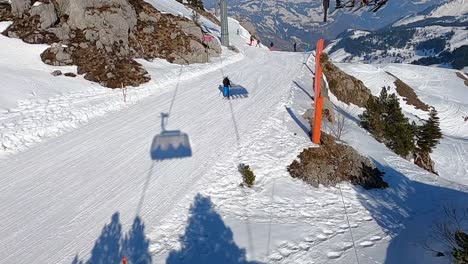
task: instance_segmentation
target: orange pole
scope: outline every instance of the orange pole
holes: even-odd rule
[[[323,107],[324,99],[323,97],[319,97],[316,101],[315,108],[315,121],[313,131],[313,139],[312,139],[315,144],[320,144],[321,128],[322,111]]]
[[[316,144],[320,144],[321,129],[322,113],[323,106],[324,102],[324,98],[321,96],[321,92],[322,72],[323,74],[322,68],[320,64],[320,58],[322,54],[324,47],[324,39],[320,39],[316,45],[316,56],[315,60],[316,64],[315,79],[314,95],[315,99],[315,115],[313,131],[312,137],[312,141]]]

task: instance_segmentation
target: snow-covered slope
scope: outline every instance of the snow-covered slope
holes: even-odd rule
[[[344,62],[358,62],[377,63],[400,62],[427,65],[439,65],[462,69],[468,65],[468,32],[465,28],[468,24],[468,5],[462,0],[453,0],[435,6],[415,15],[408,16],[396,22],[392,26],[373,32],[366,32],[350,30],[326,48],[333,60]]]
[[[385,173],[390,189],[369,191],[344,183],[334,188],[314,188],[290,177],[285,169],[304,147],[313,146],[308,137],[309,127],[300,115],[312,104],[313,57],[309,54],[275,52],[247,46],[248,35],[244,29],[237,35],[238,22],[230,20],[231,40],[242,53],[224,51],[221,60],[204,65],[179,66],[156,60],[152,62],[140,61],[155,81],[128,91],[128,103],[123,103],[121,91],[105,89],[79,78],[63,79],[49,75],[51,69],[36,63],[34,59],[44,47],[26,45],[16,42],[9,51],[7,63],[0,60],[0,73],[9,72],[8,87],[0,86],[2,94],[10,93],[24,81],[32,84],[1,103],[0,134],[18,143],[11,150],[24,150],[0,158],[0,263],[92,263],[120,263],[123,256],[129,257],[130,263],[358,263],[446,263],[448,258],[437,258],[415,245],[428,238],[432,223],[441,219],[442,205],[458,209],[467,207],[468,187],[433,175],[394,154],[358,126],[356,119],[359,109],[333,101],[341,110],[348,113],[350,131],[343,139],[363,154],[369,156]],[[454,71],[440,71],[441,79],[423,82],[432,68],[390,65],[386,69],[420,90],[421,99],[437,105],[439,112],[445,113],[444,132],[451,131],[453,138],[464,134],[465,126],[458,130],[449,127],[458,115],[443,111],[442,106],[465,102],[465,95],[458,79],[444,76]],[[187,135],[192,154],[178,159],[156,159],[151,153],[154,141],[168,133],[173,136]],[[239,163],[249,164],[257,177],[254,188],[239,188],[241,177],[236,169]],[[237,96],[230,100],[223,100],[218,87],[227,74],[235,85]],[[452,148],[443,149],[442,145],[436,150],[461,172],[466,169],[460,155],[452,155]],[[29,146],[30,134],[40,128],[50,132],[55,128],[59,132],[36,138],[38,142]],[[443,176],[456,170],[452,167],[438,165],[437,170]],[[373,76],[372,82],[381,82],[372,67],[362,78]],[[169,113],[168,123],[161,127],[161,113]],[[446,94],[438,92],[443,83],[452,90]],[[64,127],[67,121],[80,120],[71,127]],[[33,97],[27,94],[37,90],[44,92]],[[0,46],[9,41],[0,37]],[[77,90],[62,91],[62,86]],[[467,148],[458,144],[460,152]]]
[[[462,74],[454,70],[401,64],[376,65],[362,64],[349,64],[345,63],[337,65],[346,72],[363,81],[366,86],[369,87],[374,95],[378,95],[382,87],[391,87],[390,93],[397,93],[394,82],[395,78],[387,73],[393,74],[411,87],[422,101],[436,109],[440,118],[440,126],[444,137],[432,155],[436,166],[436,171],[440,171],[440,176],[453,181],[463,184],[468,184],[468,122],[463,118],[468,117],[468,86],[463,82],[465,81],[456,74]],[[417,121],[422,119],[425,120],[428,118],[428,112],[416,109],[414,106],[409,105],[399,96],[401,106],[407,116]]]

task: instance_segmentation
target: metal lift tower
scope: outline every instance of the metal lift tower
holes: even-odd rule
[[[221,18],[221,44],[224,46],[228,47],[229,45],[229,36],[228,25],[227,6],[227,0],[220,0]]]

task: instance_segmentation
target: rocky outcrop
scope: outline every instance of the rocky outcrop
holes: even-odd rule
[[[41,58],[44,63],[55,66],[61,66],[72,65],[73,63],[71,52],[71,50],[69,47],[63,46],[59,44],[53,44],[50,48],[46,49],[41,55]]]
[[[26,12],[30,9],[31,5],[31,1],[29,0],[12,0],[11,3],[11,7],[13,15],[14,15],[21,18],[22,17],[23,17]]]
[[[53,25],[58,20],[57,13],[56,15],[54,4],[51,2],[48,3],[36,2],[40,4],[32,6],[30,12],[31,16],[39,16],[40,23],[40,28],[42,29],[46,29]]]
[[[364,107],[369,97],[372,96],[371,92],[363,83],[363,82],[347,74],[337,67],[329,60],[328,56],[324,53],[321,58],[321,64],[325,75],[328,81],[329,87],[332,93],[341,101],[347,104],[352,103],[360,107]]]
[[[132,59],[137,58],[149,59],[160,58],[176,63],[183,64],[208,62],[210,57],[217,56],[221,53],[221,47],[217,39],[207,41],[201,27],[191,20],[167,14],[163,14],[143,0],[42,0],[34,1],[12,0],[10,14],[16,16],[14,22],[3,34],[10,37],[19,38],[28,43],[44,43],[53,45],[41,54],[42,60],[48,64],[57,66],[68,65],[77,65],[79,69],[79,74],[85,74],[86,79],[98,82],[105,86],[113,88],[130,85],[136,86],[151,79],[140,64]]]
[[[1,1],[0,2],[0,21],[8,21],[13,20],[14,16],[12,13],[11,8],[11,7],[8,1],[3,0]]]
[[[439,174],[435,171],[435,166],[434,162],[431,158],[429,153],[416,150],[413,155],[414,161],[415,164],[424,169],[437,175]]]
[[[325,186],[334,186],[340,182],[347,181],[355,185],[359,185],[366,189],[381,188],[385,188],[389,185],[384,181],[382,177],[384,173],[378,170],[372,162],[368,158],[361,155],[350,146],[342,144],[338,144],[332,136],[322,133],[322,144],[318,147],[304,149],[302,153],[298,156],[299,160],[294,160],[288,168],[289,173],[292,177],[301,179],[315,187],[317,187],[321,184]]]

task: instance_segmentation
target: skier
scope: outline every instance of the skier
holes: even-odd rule
[[[254,38],[252,37],[254,36],[250,36],[250,41],[249,45],[252,46]]]
[[[240,35],[240,29],[237,29],[237,35]]]
[[[260,41],[261,40],[257,39],[256,47],[260,47]]]
[[[296,41],[293,45],[293,49],[295,53],[297,50],[297,44]]]
[[[270,43],[270,48],[269,48],[271,52],[273,50],[273,46],[274,46],[273,42]]]
[[[230,94],[230,91],[231,83],[228,77],[226,76],[223,80],[223,96],[229,98]]]

